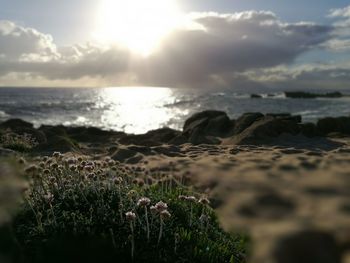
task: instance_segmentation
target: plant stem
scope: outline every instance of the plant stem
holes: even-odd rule
[[[162,238],[163,228],[163,220],[161,217],[160,222],[160,229],[158,239],[158,246],[160,244],[161,236]]]
[[[145,212],[146,220],[147,234],[147,239],[149,242],[150,236],[150,230],[148,216],[147,206],[145,206]]]

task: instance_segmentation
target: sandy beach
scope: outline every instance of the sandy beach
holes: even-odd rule
[[[186,121],[183,132],[166,129],[152,131],[143,135],[127,135],[123,133],[102,131],[94,128],[69,128],[61,126],[49,126],[36,129],[29,124],[19,120],[11,120],[2,124],[2,128],[7,127],[20,134],[24,132],[41,141],[30,151],[29,156],[42,156],[59,150],[69,157],[85,156],[95,159],[110,158],[137,175],[142,180],[151,180],[156,177],[161,177],[175,184],[180,182],[188,185],[192,188],[206,193],[210,199],[212,207],[217,211],[220,222],[226,231],[234,233],[246,233],[253,239],[249,262],[304,262],[311,258],[330,258],[321,262],[350,262],[347,253],[350,242],[350,176],[349,172],[350,150],[350,139],[347,135],[336,130],[327,135],[321,135],[321,129],[343,129],[347,127],[323,126],[324,120],[316,124],[310,124],[306,132],[310,135],[310,127],[315,136],[305,136],[305,126],[297,116],[286,115],[270,116],[259,114],[247,114],[236,120],[229,120],[223,112],[206,112],[195,115]],[[2,155],[19,154],[10,150],[1,149]]]

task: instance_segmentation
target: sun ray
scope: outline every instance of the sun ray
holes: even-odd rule
[[[145,55],[150,54],[160,43],[161,39],[165,37],[168,33],[175,29],[181,23],[182,15],[178,6],[175,0],[114,0],[103,0],[98,12],[97,23],[97,29],[95,33],[96,39],[111,43],[117,43],[125,46],[135,52]]]

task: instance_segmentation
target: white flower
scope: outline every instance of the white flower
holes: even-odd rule
[[[210,203],[209,199],[202,197],[204,198],[200,198],[199,200],[199,204],[200,203],[204,205],[209,205]]]
[[[136,214],[130,211],[125,214],[127,220],[130,221],[134,221],[136,218]]]
[[[196,202],[197,200],[195,196],[187,196],[186,199],[187,201],[192,202]]]
[[[163,219],[167,219],[171,217],[171,215],[169,211],[167,210],[162,210],[164,211],[160,212],[160,217]]]
[[[150,199],[146,197],[143,197],[139,199],[137,203],[137,206],[144,207],[148,206],[149,205],[151,201]]]
[[[155,209],[156,208],[158,212],[161,212],[168,209],[168,205],[165,203],[161,201],[159,202],[155,205]]]

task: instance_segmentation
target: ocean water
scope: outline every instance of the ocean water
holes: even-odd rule
[[[238,93],[231,90],[219,91],[203,91],[183,89],[139,87],[140,88],[0,88],[0,121],[11,118],[19,118],[31,122],[36,126],[43,124],[51,125],[82,126],[92,126],[110,130],[115,130],[138,134],[162,127],[170,127],[176,129],[181,129],[186,118],[196,112],[211,109],[225,111],[232,118],[236,118],[246,112],[279,113],[289,113],[302,115],[304,121],[314,122],[319,118],[327,116],[350,116],[350,97],[335,99],[287,99],[282,92],[275,92],[274,97],[270,97],[265,94],[263,99],[251,99],[250,94]]]

